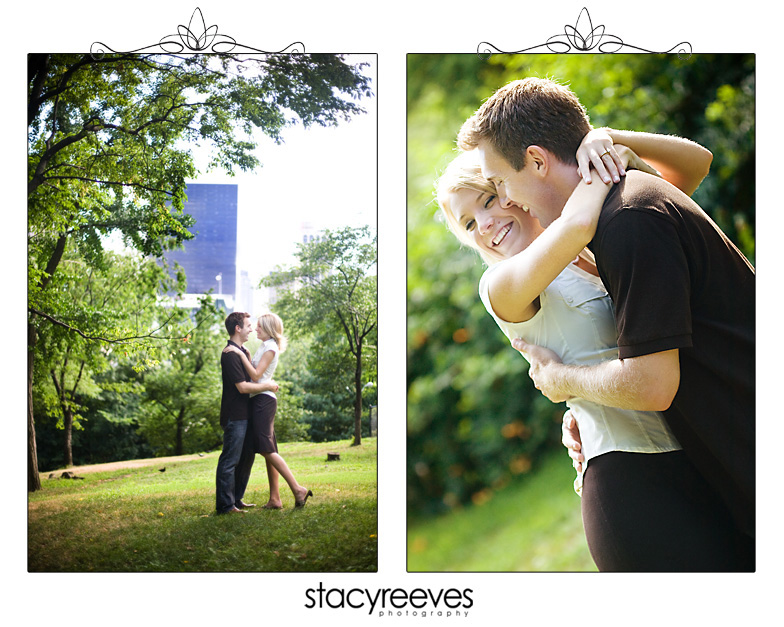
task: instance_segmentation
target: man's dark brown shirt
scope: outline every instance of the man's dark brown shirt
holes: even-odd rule
[[[244,420],[248,419],[250,405],[248,394],[242,394],[237,390],[236,383],[251,380],[243,365],[240,355],[233,352],[223,352],[221,358],[222,382],[223,386],[221,402],[220,419],[221,426],[225,428],[229,421]],[[228,344],[240,348],[251,359],[246,349],[229,340]]]
[[[589,247],[594,252],[600,275],[614,303],[620,359],[624,359],[678,348],[680,361],[680,385],[671,407],[663,415],[692,463],[723,497],[741,527],[747,534],[754,536],[755,461],[755,275],[753,267],[702,209],[682,192],[661,179],[632,170],[608,195],[601,213],[596,234]]]

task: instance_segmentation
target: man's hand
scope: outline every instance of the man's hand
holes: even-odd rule
[[[237,390],[242,394],[255,394],[267,391],[277,392],[279,388],[278,384],[273,380],[263,382],[241,381],[235,383]]]
[[[582,473],[585,458],[581,450],[581,439],[578,424],[570,410],[563,415],[562,432],[562,443],[567,449],[575,469],[578,473]]]
[[[562,363],[558,355],[549,349],[528,343],[519,338],[512,340],[512,346],[521,353],[530,362],[529,375],[534,382],[535,387],[541,391],[547,398],[556,403],[568,400],[572,396],[559,389],[556,377],[557,369]]]

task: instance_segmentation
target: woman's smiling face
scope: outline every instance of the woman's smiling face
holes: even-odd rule
[[[263,341],[270,339],[270,336],[266,332],[263,327],[261,322],[261,318],[257,319],[256,332],[257,338]]]
[[[497,195],[493,193],[465,188],[452,191],[450,204],[454,216],[460,228],[464,230],[477,249],[484,251],[499,261],[510,257],[524,250],[543,230],[538,221],[522,208],[512,203],[508,208],[501,207]]]

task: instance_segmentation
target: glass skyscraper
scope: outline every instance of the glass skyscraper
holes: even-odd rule
[[[186,294],[203,294],[211,290],[219,301],[221,294],[230,310],[236,294],[237,272],[237,184],[189,184],[186,191],[188,200],[185,205],[185,212],[195,217],[195,223],[190,230],[195,237],[184,243],[184,249],[167,252],[165,256],[170,263],[176,262],[183,267],[187,277]]]

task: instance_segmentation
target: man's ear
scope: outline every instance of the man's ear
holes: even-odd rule
[[[526,153],[531,171],[541,176],[545,176],[549,169],[549,163],[550,155],[546,150],[536,145],[529,145],[526,150]]]

